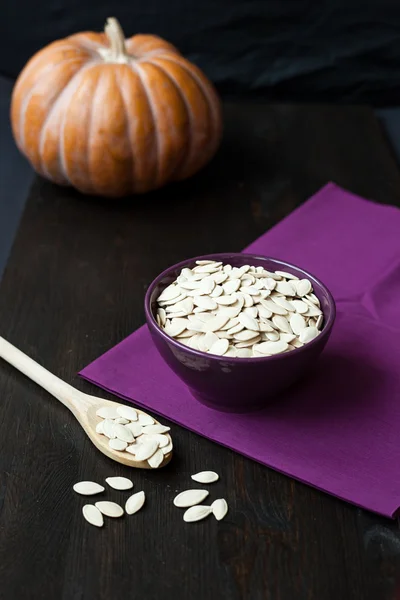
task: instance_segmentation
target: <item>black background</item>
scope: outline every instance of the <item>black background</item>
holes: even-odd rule
[[[144,0],[107,0],[1,0],[2,14],[0,21],[0,74],[15,77],[32,54],[51,41],[84,30],[101,30],[108,15],[119,18],[127,36],[140,32],[158,34],[172,42],[190,59],[199,65],[225,95],[241,95],[289,100],[326,100],[394,105],[400,102],[400,4],[393,0]]]

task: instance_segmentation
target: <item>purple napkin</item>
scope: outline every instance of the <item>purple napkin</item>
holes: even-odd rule
[[[329,183],[300,208],[248,247],[246,251],[280,258],[298,264],[322,279],[332,291],[337,303],[338,314],[332,337],[309,379],[282,399],[280,403],[261,412],[244,415],[217,413],[196,402],[182,383],[163,362],[153,345],[146,327],[141,328],[83,370],[82,376],[115,394],[162,415],[195,432],[279,471],[359,506],[393,518],[400,504],[400,209],[366,201]]]

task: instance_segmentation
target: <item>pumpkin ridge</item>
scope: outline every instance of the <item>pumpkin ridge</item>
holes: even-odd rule
[[[96,85],[93,91],[91,99],[91,116],[88,129],[87,138],[87,173],[90,184],[94,187],[91,169],[91,138],[93,134],[93,123],[95,112],[93,109],[93,106],[95,102],[96,94],[98,90],[102,77],[102,73],[101,71],[96,83]]]
[[[143,62],[146,62],[152,65],[156,68],[160,70],[171,82],[180,95],[186,110],[189,131],[187,137],[185,150],[182,154],[182,158],[178,163],[171,174],[171,179],[174,179],[176,173],[183,169],[183,165],[185,165],[185,161],[191,159],[192,141],[193,116],[191,108],[185,95],[181,90],[174,77],[163,67],[157,63],[150,60],[144,59]]]
[[[39,77],[24,98],[21,103],[20,113],[18,127],[18,132],[16,132],[17,141],[20,146],[23,147],[25,142],[25,126],[24,128],[25,123],[26,111],[33,96],[37,88],[41,81],[42,76],[45,76],[50,71],[54,68],[60,65],[64,65],[68,62],[78,60],[72,57],[66,61],[61,59],[58,63],[49,65],[42,70]],[[20,86],[16,87],[13,93],[13,95],[18,93],[18,90]],[[55,102],[59,95],[58,93],[54,101]],[[74,75],[73,73],[71,79]],[[62,89],[60,93],[63,91]]]
[[[213,145],[213,149],[218,144],[220,136],[220,129],[219,125],[220,121],[220,117],[218,107],[214,112],[214,104],[213,100],[214,92],[211,87],[208,88],[202,80],[190,66],[186,64],[186,60],[182,56],[177,55],[178,60],[175,60],[175,56],[167,55],[163,55],[162,58],[175,64],[183,68],[189,76],[191,76],[201,91],[209,107],[209,112],[212,117],[215,140]],[[219,135],[215,135],[218,131]]]
[[[121,75],[121,70],[118,70],[118,74],[116,78],[116,82],[118,83],[118,87],[123,106],[124,106],[125,119],[126,133],[129,140],[129,144],[131,151],[132,166],[131,183],[131,189],[133,193],[135,186],[136,181],[135,172],[135,166],[134,149],[130,130],[129,123],[129,113],[128,108],[122,88]]]
[[[29,60],[24,69],[20,74],[16,82],[16,90],[21,87],[22,87],[26,80],[29,76],[32,70],[34,70],[43,58],[47,56],[45,55],[56,48],[57,51],[71,49],[71,44],[67,43],[66,44],[66,40],[58,40],[45,47],[40,50]],[[63,63],[63,60],[59,61]]]
[[[156,116],[151,96],[142,78],[146,76],[141,69],[139,64],[133,62],[135,61],[130,61],[129,65],[137,74],[147,100],[152,118],[153,126],[153,130],[156,142],[155,146],[156,148],[156,160],[155,173],[156,187],[158,182],[160,169],[160,147],[158,130],[156,120]]]
[[[96,64],[92,61],[88,63],[78,71],[73,74],[68,83],[61,91],[52,105],[42,126],[39,146],[41,158],[41,165],[48,178],[50,175],[46,167],[43,162],[43,148],[45,137],[45,133],[47,126],[50,121],[51,116],[56,108],[60,103],[63,97],[68,97],[64,96],[69,92],[71,101],[73,93],[71,90],[73,82],[78,80],[78,76],[96,66]],[[71,182],[65,167],[65,163],[64,154],[61,154],[61,142],[63,142],[62,132],[65,121],[65,117],[66,111],[65,111],[60,124],[59,141],[58,151],[60,171],[64,180],[71,186]]]

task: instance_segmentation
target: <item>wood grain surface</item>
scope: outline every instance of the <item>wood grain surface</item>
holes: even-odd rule
[[[2,361],[0,371],[0,600],[108,600],[113,598],[180,600],[396,600],[400,599],[400,534],[397,522],[383,519],[301,484],[174,425],[175,458],[163,471],[139,472],[115,464],[98,452],[69,412],[46,393]],[[36,178],[0,289],[0,331],[3,336],[66,381],[87,392],[112,398],[76,376],[77,371],[144,323],[143,298],[148,284],[164,268],[187,257],[210,252],[238,251],[286,215],[330,179],[352,191],[379,201],[400,205],[400,175],[372,112],[364,107],[229,105],[225,107],[226,132],[222,149],[210,166],[193,179],[151,195],[121,201],[84,198],[70,189],[58,188]],[[80,510],[88,500],[73,493],[72,484],[87,478],[100,483],[113,474],[132,477],[135,491],[146,490],[146,507],[133,517],[107,521],[102,531],[85,523]],[[212,518],[192,525],[183,523],[182,511],[172,506],[173,495],[191,486],[190,474],[203,469],[217,470],[222,478],[210,487],[212,498],[225,497],[231,510],[221,523]],[[123,502],[128,493],[108,489],[104,498]]]

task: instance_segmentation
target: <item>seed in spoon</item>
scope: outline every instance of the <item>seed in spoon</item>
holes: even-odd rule
[[[117,411],[116,407],[104,406],[102,407],[101,407],[96,411],[96,415],[104,419],[114,419],[119,417],[117,416],[120,416]]]
[[[159,446],[157,440],[151,440],[148,442],[144,442],[137,445],[137,449],[135,453],[135,457],[137,461],[142,461],[147,460],[153,456],[157,451]]]
[[[132,481],[127,478],[123,477],[109,477],[105,480],[108,485],[114,489],[119,490],[126,490],[130,489],[134,486],[133,485]]]
[[[109,446],[113,449],[119,451],[124,451],[127,447],[128,446],[127,442],[123,441],[119,439],[115,438],[116,439],[110,439],[109,442]]]
[[[162,434],[167,432],[170,431],[170,427],[164,426],[160,424],[153,424],[155,425],[150,425],[143,427],[143,433],[148,434]]]
[[[95,503],[95,507],[104,515],[110,517],[116,518],[120,517],[125,513],[121,506],[114,502],[108,501],[100,501]]]
[[[88,504],[83,506],[82,511],[84,518],[91,524],[97,527],[102,527],[104,523],[103,516],[100,511],[95,505]]]
[[[104,421],[100,421],[96,426],[96,432],[102,435],[104,435],[103,422]]]
[[[136,422],[130,423],[125,426],[130,430],[135,438],[141,435],[142,435],[143,429],[142,425],[140,423]]]
[[[118,419],[114,419],[114,423],[116,424],[120,424],[124,425],[129,423],[129,420],[125,418],[121,417],[116,418]]]
[[[120,424],[115,424],[114,427],[114,431],[115,435],[118,439],[128,443],[130,443],[134,441],[134,436],[131,430],[125,426]]]
[[[139,418],[138,417],[137,411],[133,408],[128,406],[120,405],[122,406],[118,406],[117,411],[120,417],[122,417],[128,420],[129,421],[135,421]]]
[[[212,471],[202,471],[191,476],[192,479],[197,482],[205,484],[210,483],[217,481],[219,477],[217,473]]]
[[[154,420],[150,415],[143,413],[139,413],[138,418],[140,425],[145,426],[154,424],[155,421]]]
[[[130,496],[126,502],[125,506],[125,510],[128,515],[132,515],[138,511],[143,507],[145,500],[145,492],[141,491]]]
[[[164,455],[163,450],[159,449],[148,459],[148,463],[151,468],[157,468],[160,466],[164,459]]]
[[[196,489],[191,489],[180,493],[175,497],[173,502],[175,506],[182,508],[190,507],[201,503],[209,494],[208,490]]]
[[[228,511],[228,507],[227,503],[225,499],[217,499],[211,504],[211,508],[213,513],[215,517],[218,521],[222,520],[226,515]]]
[[[105,419],[103,422],[103,432],[105,436],[111,439],[115,439],[116,435],[114,431],[115,424],[114,421],[113,421],[109,419]]]
[[[142,434],[144,435],[137,437],[136,442],[140,444],[141,443],[151,441],[157,441],[159,445],[160,449],[166,446],[170,443],[170,439],[168,435],[162,434]]]
[[[75,492],[81,495],[92,495],[97,494],[103,492],[105,488],[99,484],[95,482],[89,481],[82,481],[74,484],[73,489]]]
[[[173,444],[171,440],[168,444],[168,445],[162,447],[161,449],[164,455],[166,455],[172,451],[173,449]]]
[[[201,520],[205,518],[213,512],[210,506],[198,505],[200,506],[193,506],[189,508],[185,512],[182,519],[186,522],[195,522]]]

